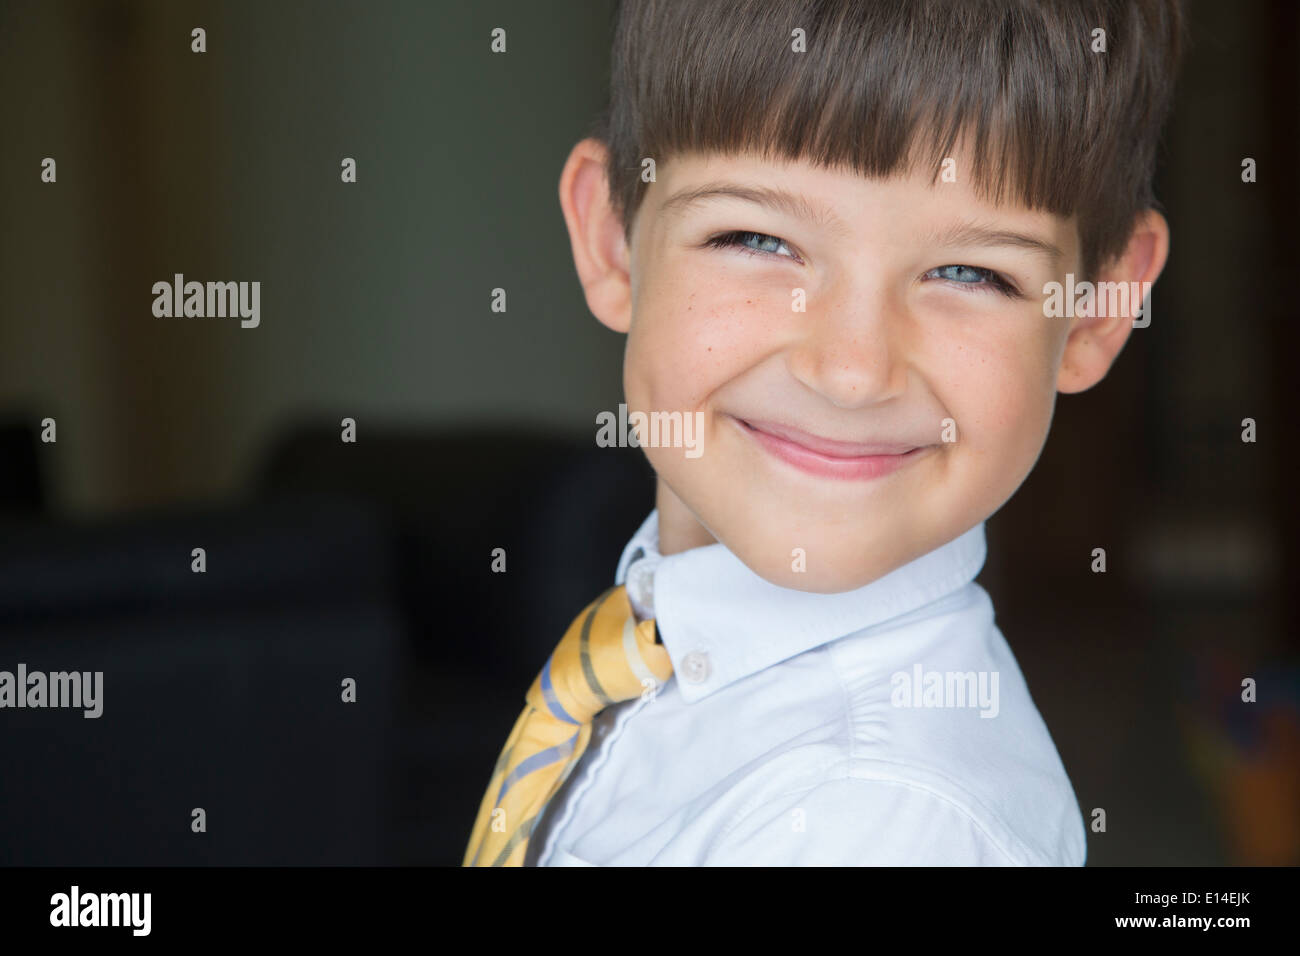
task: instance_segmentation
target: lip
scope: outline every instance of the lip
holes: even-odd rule
[[[889,474],[933,447],[893,442],[862,443],[828,439],[792,427],[764,421],[733,418],[739,427],[769,453],[802,471],[821,477],[854,480],[868,480]]]

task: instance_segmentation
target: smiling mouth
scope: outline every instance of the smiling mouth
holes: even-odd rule
[[[733,418],[743,432],[774,457],[805,472],[821,477],[864,480],[884,476],[936,446],[893,442],[862,443],[829,439],[776,423]]]

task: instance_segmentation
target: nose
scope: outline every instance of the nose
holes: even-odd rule
[[[794,322],[803,326],[787,352],[787,366],[793,377],[835,406],[848,409],[873,405],[902,395],[906,387],[907,373],[902,309],[882,292],[867,298],[861,296],[827,296],[814,301],[810,296],[806,313],[794,314]]]

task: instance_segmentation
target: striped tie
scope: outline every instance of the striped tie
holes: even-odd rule
[[[462,866],[521,866],[530,837],[546,805],[579,760],[590,739],[592,719],[608,705],[653,692],[672,675],[672,664],[666,649],[656,641],[653,618],[637,623],[623,584],[607,590],[574,620],[526,694],[526,706],[513,728],[498,759],[475,822]]]

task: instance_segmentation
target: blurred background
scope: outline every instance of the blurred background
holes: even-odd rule
[[[624,542],[653,506],[653,477],[639,450],[594,447],[595,414],[621,402],[622,339],[592,319],[581,296],[556,195],[560,166],[605,102],[612,2],[222,2],[2,0],[0,25],[0,669],[104,671],[104,717],[87,721],[79,711],[0,710],[0,864],[458,864],[493,762],[535,673],[574,612],[611,581]],[[1297,260],[1300,7],[1190,2],[1191,45],[1156,187],[1173,230],[1171,261],[1154,291],[1151,327],[1137,330],[1103,386],[1059,399],[1052,434],[1035,472],[988,525],[989,559],[981,575],[1088,818],[1103,807],[1107,830],[1089,833],[1088,865],[1300,864],[1300,615],[1294,595],[1299,534],[1292,464]],[[230,318],[155,319],[152,286],[179,273],[198,281],[261,281],[261,325],[253,330]],[[507,56],[488,49],[494,27],[507,29]],[[357,183],[339,182],[344,157],[357,160]],[[1245,157],[1257,160],[1258,182],[1241,182]],[[41,182],[43,158],[56,159],[57,182]],[[190,832],[193,809],[205,809],[207,833]],[[1241,703],[1243,679],[1257,682],[1257,703]],[[206,30],[206,53],[191,53],[193,28]],[[506,550],[507,573],[492,573],[493,548]],[[356,420],[356,442],[340,441],[342,419]],[[206,573],[191,572],[192,549],[204,548]],[[507,312],[491,311],[496,287],[507,289]],[[1097,547],[1107,550],[1107,573],[1090,570]],[[356,703],[339,702],[346,678],[356,681]],[[1244,418],[1256,421],[1257,442],[1242,442]]]

